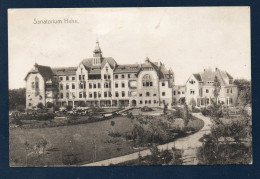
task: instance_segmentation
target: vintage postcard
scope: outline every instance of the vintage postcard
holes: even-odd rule
[[[152,8],[82,8],[60,9],[8,9],[9,112],[9,161],[11,167],[101,166],[198,165],[252,164],[252,123],[251,84],[250,7],[156,7]]]

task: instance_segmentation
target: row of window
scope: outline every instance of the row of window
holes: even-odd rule
[[[205,98],[200,98],[202,99],[197,99],[198,106],[199,105],[209,105],[210,103],[210,99],[208,98],[203,99]],[[226,102],[226,104],[233,104],[233,98],[226,98],[226,101],[219,100],[217,101],[220,102],[221,101],[225,103]]]
[[[152,101],[150,100],[146,100],[145,99],[144,104],[152,104]],[[159,102],[155,100],[154,99],[153,104],[158,104]],[[141,100],[140,99],[139,104],[143,104],[143,101]]]
[[[122,75],[116,74],[114,77],[116,78],[114,79],[118,79],[121,75],[121,79],[123,79],[127,77],[129,78],[133,77],[137,77],[137,74],[131,74],[133,75],[129,74],[125,75],[127,74],[120,74]]]
[[[174,95],[179,94],[184,94],[184,91],[173,91],[173,93]]]
[[[122,89],[123,88],[125,88],[125,83],[123,81],[121,84]],[[118,89],[119,85],[116,81],[115,86],[116,89],[117,87]]]
[[[68,80],[69,82],[70,78],[69,76],[64,77],[66,78],[62,77],[63,76],[59,77],[60,81],[64,81],[62,80],[66,79],[67,82]],[[130,74],[124,75],[126,74],[122,74],[121,77],[123,79],[126,77],[131,78],[132,75]],[[85,75],[80,75],[78,76],[79,80],[85,80]],[[111,79],[111,76],[106,74],[104,74],[104,79]],[[119,77],[119,76],[117,73],[115,76],[115,79],[118,79]],[[75,79],[74,75],[72,78],[71,76],[71,80],[74,81]],[[136,74],[132,74],[134,75],[135,78],[136,76]]]
[[[192,95],[196,94],[195,93],[195,92],[192,88],[190,91],[191,96]],[[231,87],[231,89],[227,89],[227,93],[232,93],[233,92],[232,89]],[[206,89],[205,92],[208,93],[209,93],[209,89]],[[201,89],[200,88],[200,93],[202,93]],[[174,90],[174,94],[175,96],[175,92]],[[178,92],[178,94],[179,94],[179,93]],[[183,94],[184,94],[184,93],[183,92]]]
[[[101,93],[99,92],[93,92],[95,93],[90,92],[89,94],[89,98],[95,97],[94,98],[100,97],[99,98],[101,97]],[[70,98],[71,97],[75,98],[75,94],[76,93],[72,92],[70,97],[70,93],[68,91],[66,94],[66,98]],[[86,92],[79,92],[79,98],[86,98],[87,96],[86,97]],[[104,92],[104,97],[112,97],[112,93],[110,92]],[[122,91],[121,93],[121,97],[125,97],[126,96],[125,91]],[[119,97],[119,92],[116,91],[115,93],[115,97]],[[62,99],[64,98],[63,93],[60,93],[60,98]],[[150,93],[148,92],[146,92],[146,97],[149,97],[150,95]],[[162,92],[162,96],[165,96],[165,92]],[[142,97],[142,93],[140,93],[139,96]],[[157,94],[153,94],[153,96],[157,96]],[[128,96],[129,98],[129,94],[128,92]]]
[[[39,82],[35,81],[37,82],[32,82],[31,84],[31,88],[34,89],[34,88],[37,89],[39,88]]]
[[[232,93],[232,87],[231,89],[227,89],[227,93]]]
[[[69,81],[70,79],[69,76],[66,76],[66,81]],[[75,78],[74,76],[70,78],[72,79],[71,80],[73,80],[74,82]],[[60,81],[63,81],[63,77],[60,77]]]

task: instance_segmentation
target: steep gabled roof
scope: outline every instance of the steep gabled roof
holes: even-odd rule
[[[117,64],[115,60],[111,57],[102,57],[102,62],[100,68],[101,66],[101,70],[105,65],[107,62],[113,70],[115,68]],[[87,58],[81,61],[81,62],[85,67],[86,69],[91,71],[91,70],[94,65],[93,64],[93,58]]]
[[[200,83],[202,80],[202,79],[199,73],[196,73],[192,75],[196,78],[196,81],[197,79]]]
[[[125,65],[117,65],[114,71],[114,73],[137,73],[140,69],[140,65],[136,64],[129,64]]]
[[[221,84],[221,85],[225,86],[228,85],[229,79],[233,79],[231,75],[225,71],[221,70],[217,68],[215,69],[217,70],[213,71],[210,69],[205,69],[204,72],[193,74],[195,78],[199,81],[203,82],[205,86],[206,85],[213,85],[213,83],[207,83],[210,82],[214,82],[215,78],[216,77],[217,77]]]
[[[32,73],[37,73],[41,74],[41,75],[44,79],[46,81],[52,78],[53,74],[52,70],[51,69],[49,66],[44,66],[36,64],[35,64],[34,68],[28,72],[25,78],[26,81],[28,76],[28,75]]]
[[[52,72],[53,70],[54,75],[61,75],[59,76],[64,75],[64,76],[71,75],[75,75],[76,73],[77,67],[58,67],[56,68],[52,68]]]

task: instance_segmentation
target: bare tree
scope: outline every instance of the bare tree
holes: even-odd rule
[[[48,140],[47,142],[46,138],[43,137],[40,142],[41,147],[42,146],[43,153],[42,154],[42,158],[44,162],[44,159],[45,149],[48,143]]]

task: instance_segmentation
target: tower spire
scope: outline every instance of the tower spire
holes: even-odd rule
[[[102,62],[102,54],[101,47],[100,49],[98,38],[96,41],[96,45],[94,50],[93,53],[93,58],[94,56],[93,60],[93,64],[96,65],[100,65]]]
[[[102,53],[101,48],[100,48],[98,39],[96,40],[96,44],[93,54],[94,52],[93,56],[96,57],[102,57]]]

